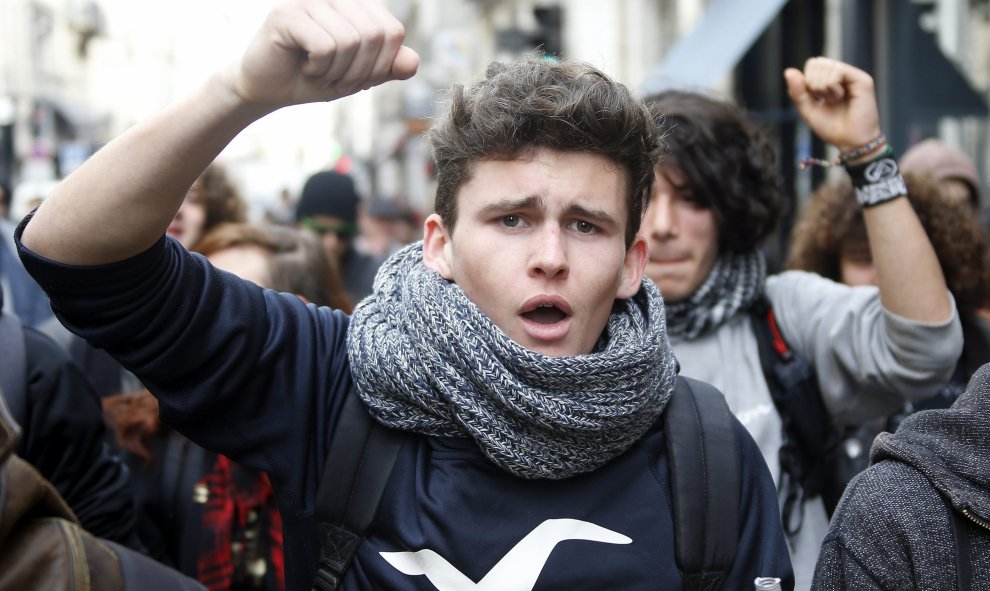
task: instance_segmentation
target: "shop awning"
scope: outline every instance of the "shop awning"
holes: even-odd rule
[[[666,54],[661,64],[649,73],[640,90],[643,95],[670,88],[705,89],[713,87],[735,66],[785,5],[788,0],[713,0],[692,32],[677,42]]]

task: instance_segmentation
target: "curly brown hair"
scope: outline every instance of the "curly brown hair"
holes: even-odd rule
[[[531,54],[511,63],[494,62],[488,68],[484,79],[470,86],[457,85],[451,89],[451,104],[448,112],[429,132],[438,174],[435,210],[452,230],[457,220],[456,196],[459,189],[470,177],[472,163],[484,160],[507,160],[519,157],[539,148],[590,153],[604,156],[628,173],[628,218],[625,236],[627,246],[631,245],[642,220],[642,213],[650,197],[660,145],[660,130],[654,117],[626,88],[588,64],[556,60]]]
[[[983,306],[990,300],[990,247],[981,221],[964,202],[955,202],[942,198],[930,175],[904,173],[910,203],[917,214],[932,244],[944,274],[946,282],[960,310],[970,311]],[[840,257],[845,249],[860,250],[868,246],[867,232],[861,209],[856,200],[852,186],[847,177],[820,185],[801,214],[792,234],[786,267],[814,272],[840,282]]]
[[[694,92],[671,90],[646,96],[643,101],[655,116],[661,117],[665,128],[663,165],[675,168],[685,176],[693,203],[712,211],[718,227],[720,252],[746,253],[752,251],[771,233],[787,206],[773,148],[766,133],[746,117],[744,110],[735,104]]]
[[[212,163],[200,176],[190,190],[190,198],[203,205],[205,210],[205,217],[202,231],[204,235],[213,228],[223,223],[242,223],[246,221],[246,205],[229,176],[225,168],[217,163]]]

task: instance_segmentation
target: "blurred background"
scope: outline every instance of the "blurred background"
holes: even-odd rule
[[[796,164],[800,157],[830,155],[800,123],[786,96],[781,71],[816,55],[834,56],[871,72],[877,81],[884,130],[899,153],[922,138],[939,137],[966,152],[978,164],[984,184],[987,180],[990,55],[990,0],[384,0],[407,28],[407,41],[425,60],[414,80],[389,84],[334,103],[289,108],[259,121],[239,136],[221,156],[251,207],[253,219],[295,195],[309,173],[332,168],[355,175],[364,193],[423,212],[432,209],[432,165],[422,133],[445,102],[444,88],[479,76],[488,61],[540,48],[548,54],[589,61],[640,94],[671,87],[703,89],[737,100],[772,131],[789,194],[797,209],[828,171],[817,168],[801,171]],[[13,217],[17,217],[108,140],[193,88],[226,60],[236,60],[273,2],[269,0],[0,0],[0,182],[14,188]],[[784,220],[778,235],[788,235],[791,220]]]

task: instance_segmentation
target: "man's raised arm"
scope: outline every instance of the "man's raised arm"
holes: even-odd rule
[[[918,322],[942,323],[951,318],[952,306],[938,259],[921,223],[907,199],[903,197],[906,193],[902,186],[898,191],[892,190],[893,184],[882,185],[884,173],[881,160],[894,162],[893,157],[883,157],[882,151],[860,157],[852,157],[845,161],[848,169],[875,162],[874,173],[867,167],[864,181],[875,183],[878,190],[865,195],[875,197],[864,204],[864,216],[877,276],[881,300],[886,310]],[[802,72],[790,67],[785,73],[789,93],[802,116],[817,135],[846,154],[856,154],[881,136],[874,85],[868,74],[848,64],[824,58],[811,58]]]
[[[197,91],[113,140],[62,182],[38,210],[23,232],[22,243],[38,254],[65,264],[94,265],[122,260],[144,251],[162,236],[192,183],[238,133],[255,120],[284,106],[340,98],[388,81],[411,77],[418,67],[419,56],[403,44],[404,30],[401,24],[375,0],[283,0],[273,8],[238,63],[216,73]]]

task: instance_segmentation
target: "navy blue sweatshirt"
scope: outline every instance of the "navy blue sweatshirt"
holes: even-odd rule
[[[284,521],[287,588],[309,589],[319,553],[313,505],[335,421],[352,381],[345,347],[348,317],[339,311],[307,305],[294,296],[263,289],[211,267],[201,256],[189,254],[169,238],[130,260],[98,267],[72,267],[44,260],[17,244],[27,269],[49,294],[57,315],[73,331],[115,356],[159,397],[161,419],[201,445],[270,475]],[[410,437],[403,447],[388,484],[375,530],[360,546],[341,588],[348,590],[415,589],[429,590],[674,589],[682,585],[674,558],[672,514],[664,436],[659,424],[624,454],[594,472],[558,481],[519,479],[491,464],[470,439]],[[776,490],[757,446],[737,422],[742,479],[738,555],[725,589],[750,589],[756,576],[791,577],[791,566],[778,515]]]

